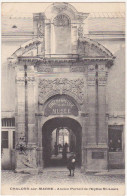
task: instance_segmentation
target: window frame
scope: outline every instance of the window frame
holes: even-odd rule
[[[123,125],[108,125],[108,141],[109,153],[116,153],[123,152]],[[120,143],[121,146],[120,147],[121,149],[117,151],[116,150],[112,151],[110,151],[109,142],[110,141],[109,134],[110,131],[112,131],[116,132],[114,131],[118,132],[116,131],[121,132],[121,137],[120,135],[121,139],[121,145]],[[115,146],[115,148],[116,148],[116,147]]]

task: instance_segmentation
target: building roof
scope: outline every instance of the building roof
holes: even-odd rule
[[[123,12],[92,12],[94,13],[90,13],[90,18],[125,18],[125,13]]]
[[[120,13],[114,12],[116,13],[108,12],[95,12],[94,13],[90,13],[88,19],[88,31],[99,31],[97,32],[102,31],[100,32],[107,31],[125,31],[125,13]],[[33,33],[33,18],[31,17],[2,17],[2,35],[6,35],[10,34],[17,35],[28,35],[26,34],[32,35]]]

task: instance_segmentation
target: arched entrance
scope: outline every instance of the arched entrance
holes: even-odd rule
[[[80,166],[81,164],[81,147],[82,129],[80,124],[75,120],[71,118],[65,117],[55,117],[57,118],[53,118],[45,122],[42,128],[42,135],[43,157],[44,167],[51,166],[61,166],[66,164],[66,159],[64,159],[64,151],[66,144],[67,146],[66,153],[67,157],[69,156],[71,152],[75,152],[77,160],[77,165]],[[58,147],[57,152],[57,155],[55,151],[55,145],[59,146]],[[60,133],[57,136],[56,134]],[[55,139],[54,140],[54,136],[55,134]],[[55,133],[54,135],[53,133],[54,131]],[[62,132],[63,134],[63,135],[61,134]],[[61,149],[59,148],[60,146],[61,148]]]

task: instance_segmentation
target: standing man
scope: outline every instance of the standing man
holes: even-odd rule
[[[71,173],[73,177],[74,175],[74,173],[76,160],[75,154],[72,152],[71,151],[71,155],[68,160],[67,168],[68,168],[70,172],[69,176],[71,176]]]
[[[54,148],[55,152],[55,156],[59,155],[58,154],[58,146],[56,142],[55,143]]]
[[[64,161],[65,163],[67,159],[67,150],[65,145],[63,145],[62,157]]]

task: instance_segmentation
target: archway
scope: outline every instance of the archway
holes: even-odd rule
[[[53,166],[58,167],[56,166],[61,166],[66,165],[66,161],[63,156],[63,148],[64,148],[66,144],[68,145],[66,153],[67,157],[69,156],[71,152],[75,152],[77,161],[77,165],[80,166],[81,164],[81,147],[82,129],[80,124],[75,120],[71,118],[65,117],[56,117],[58,118],[53,118],[45,122],[42,128],[42,139],[43,153],[43,157],[44,167]],[[61,140],[54,140],[54,144],[52,141],[52,134],[55,130],[55,134],[59,129],[59,131],[64,130],[66,130],[66,134],[68,131],[69,138],[68,140],[66,136],[66,140],[61,142]],[[57,146],[61,145],[62,149],[61,151],[59,148],[57,154],[54,153],[57,153],[53,151],[56,149],[54,147],[57,143]],[[57,156],[57,155],[58,155],[58,159]]]

